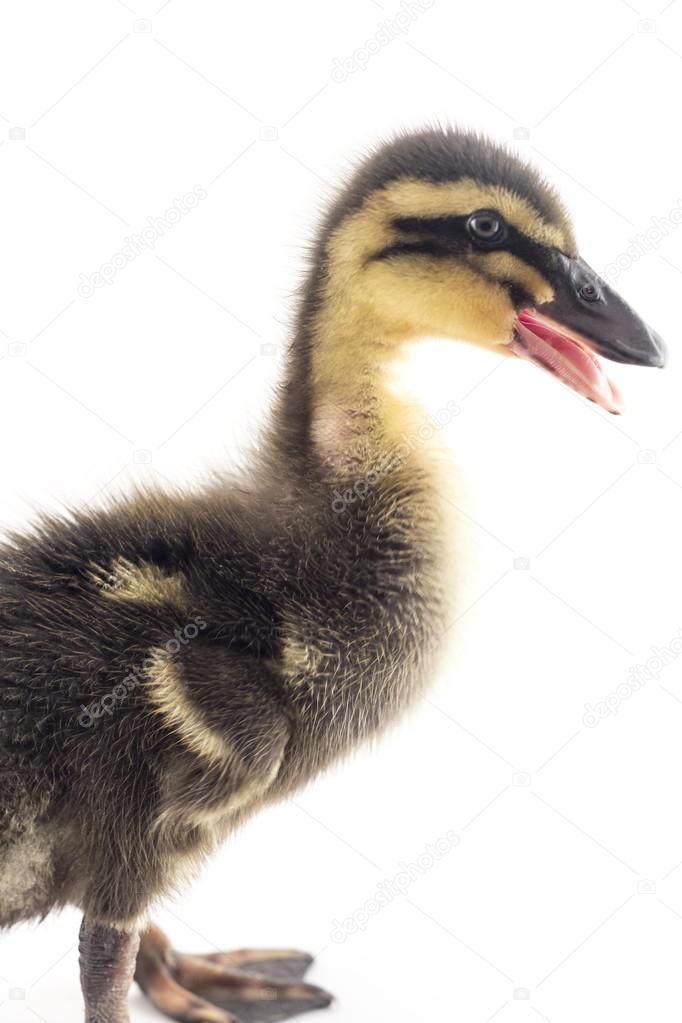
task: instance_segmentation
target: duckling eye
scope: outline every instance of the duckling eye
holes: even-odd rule
[[[498,243],[504,240],[506,236],[506,225],[503,219],[494,211],[480,210],[470,215],[466,223],[467,230],[471,238],[476,242],[488,245]]]

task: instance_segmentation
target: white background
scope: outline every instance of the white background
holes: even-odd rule
[[[248,826],[159,917],[180,946],[196,950],[254,944],[301,946],[319,955],[312,977],[339,995],[334,1017],[342,1021],[528,1021],[679,1020],[682,1007],[682,661],[672,661],[591,729],[584,724],[585,704],[602,702],[682,628],[682,418],[679,357],[682,230],[651,225],[681,206],[678,99],[682,82],[682,3],[637,1],[434,3],[406,18],[394,0],[225,4],[208,0],[27,2],[4,6],[0,43],[0,399],[3,523],[22,526],[37,508],[99,499],[143,481],[200,481],[203,470],[229,460],[260,423],[283,359],[296,286],[317,208],[354,155],[394,129],[436,118],[483,129],[541,165],[574,212],[582,253],[599,271],[621,257],[618,289],[671,344],[668,372],[613,367],[630,407],[620,420],[607,416],[529,365],[441,344],[426,347],[413,375],[428,409],[456,400],[462,412],[445,431],[462,479],[463,565],[453,655],[427,700],[387,739]],[[76,913],[67,912],[40,925],[17,929],[0,939],[0,1023],[79,1020]],[[207,197],[89,298],[77,286],[120,251],[126,240],[199,184]],[[354,920],[378,889],[451,829],[459,844],[341,942],[335,921]],[[133,1020],[158,1019],[137,992],[131,998]],[[635,259],[623,254],[643,234],[650,248]],[[396,38],[381,46],[376,33],[387,19]]]

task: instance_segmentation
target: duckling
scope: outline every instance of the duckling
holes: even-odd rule
[[[366,158],[331,207],[319,230],[296,321],[285,378],[248,474],[217,477],[199,493],[143,493],[103,508],[41,518],[30,532],[11,536],[0,553],[0,928],[71,905],[81,910],[80,963],[86,1023],[127,1023],[127,993],[134,978],[161,1013],[179,1021],[271,1021],[327,1005],[331,996],[303,979],[311,957],[294,950],[249,950],[209,955],[180,954],[148,919],[153,906],[251,815],[288,795],[406,711],[435,669],[456,582],[442,502],[443,462],[428,442],[405,443],[424,423],[421,411],[393,385],[392,367],[411,342],[436,335],[532,362],[611,413],[620,412],[621,398],[598,357],[646,366],[664,365],[664,343],[579,256],[568,213],[540,175],[504,148],[474,134],[448,129],[402,134]]]

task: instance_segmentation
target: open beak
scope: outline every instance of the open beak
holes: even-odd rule
[[[618,362],[663,368],[666,361],[666,349],[661,337],[646,325],[619,295],[612,289],[581,259],[572,259],[557,250],[553,283],[554,295],[551,301],[530,309],[522,309],[516,318],[511,349],[516,355],[526,358],[547,370],[578,392],[615,415],[622,411],[623,401],[619,391],[609,379],[599,356]]]

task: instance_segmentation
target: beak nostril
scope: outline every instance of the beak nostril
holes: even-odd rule
[[[571,258],[556,250],[553,282],[553,298],[539,307],[539,311],[584,339],[594,351],[613,361],[651,367],[665,365],[666,351],[663,341],[655,331],[651,330],[609,284],[605,281],[580,257]]]
[[[600,295],[599,289],[593,284],[586,283],[582,286],[579,291],[580,296],[587,301],[595,301],[599,299]]]

